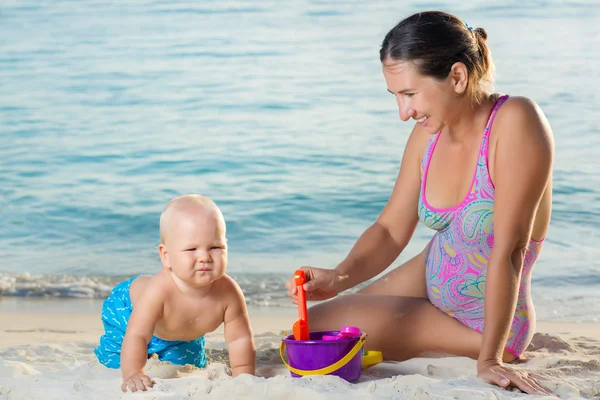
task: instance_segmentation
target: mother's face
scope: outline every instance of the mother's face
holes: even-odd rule
[[[429,76],[422,75],[417,71],[417,67],[413,62],[399,61],[386,61],[381,65],[387,85],[387,90],[396,97],[401,121],[407,121],[413,119],[422,125],[429,133],[434,134],[447,125],[453,114],[454,105],[457,97],[456,88],[452,81],[451,76],[441,81]]]

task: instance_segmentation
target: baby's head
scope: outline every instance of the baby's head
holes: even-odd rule
[[[211,199],[198,195],[184,195],[172,199],[165,207],[160,218],[160,231],[161,243],[159,247],[159,251],[163,265],[180,280],[191,286],[204,286],[220,278],[225,274],[227,266],[227,246],[225,221],[221,212],[215,203]]]

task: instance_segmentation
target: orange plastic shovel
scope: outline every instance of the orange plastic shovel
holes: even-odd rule
[[[303,287],[304,283],[306,283],[306,279],[305,274],[303,270],[296,270],[294,275],[298,298],[298,310],[300,319],[295,322],[293,326],[293,333],[295,340],[309,340],[309,331],[307,311],[306,300],[306,293]]]

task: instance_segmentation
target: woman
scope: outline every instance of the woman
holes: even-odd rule
[[[531,272],[547,231],[551,212],[551,173],[553,158],[553,138],[548,122],[536,104],[527,98],[505,96],[489,92],[484,85],[492,81],[493,66],[484,28],[473,29],[454,16],[441,12],[422,12],[404,19],[385,36],[379,53],[388,90],[396,98],[401,119],[417,121],[408,140],[395,186],[388,202],[376,222],[362,234],[346,258],[333,270],[303,267],[308,277],[305,287],[311,300],[326,300],[381,273],[399,256],[411,238],[419,220],[437,232],[422,252],[356,294],[343,296],[313,306],[309,313],[311,330],[339,329],[343,324],[360,326],[369,333],[368,347],[382,351],[386,359],[401,360],[433,353],[453,354],[477,359],[477,373],[483,379],[504,387],[514,386],[528,393],[552,394],[529,375],[504,365],[522,355],[535,332],[535,314],[530,295]],[[285,284],[294,302],[296,293],[292,279]]]

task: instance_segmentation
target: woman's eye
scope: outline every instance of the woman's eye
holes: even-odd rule
[[[197,249],[193,248],[189,248],[191,249],[187,249],[186,251],[194,251]]]
[[[404,94],[405,96],[410,98],[410,97],[414,96],[414,93],[406,93]]]

